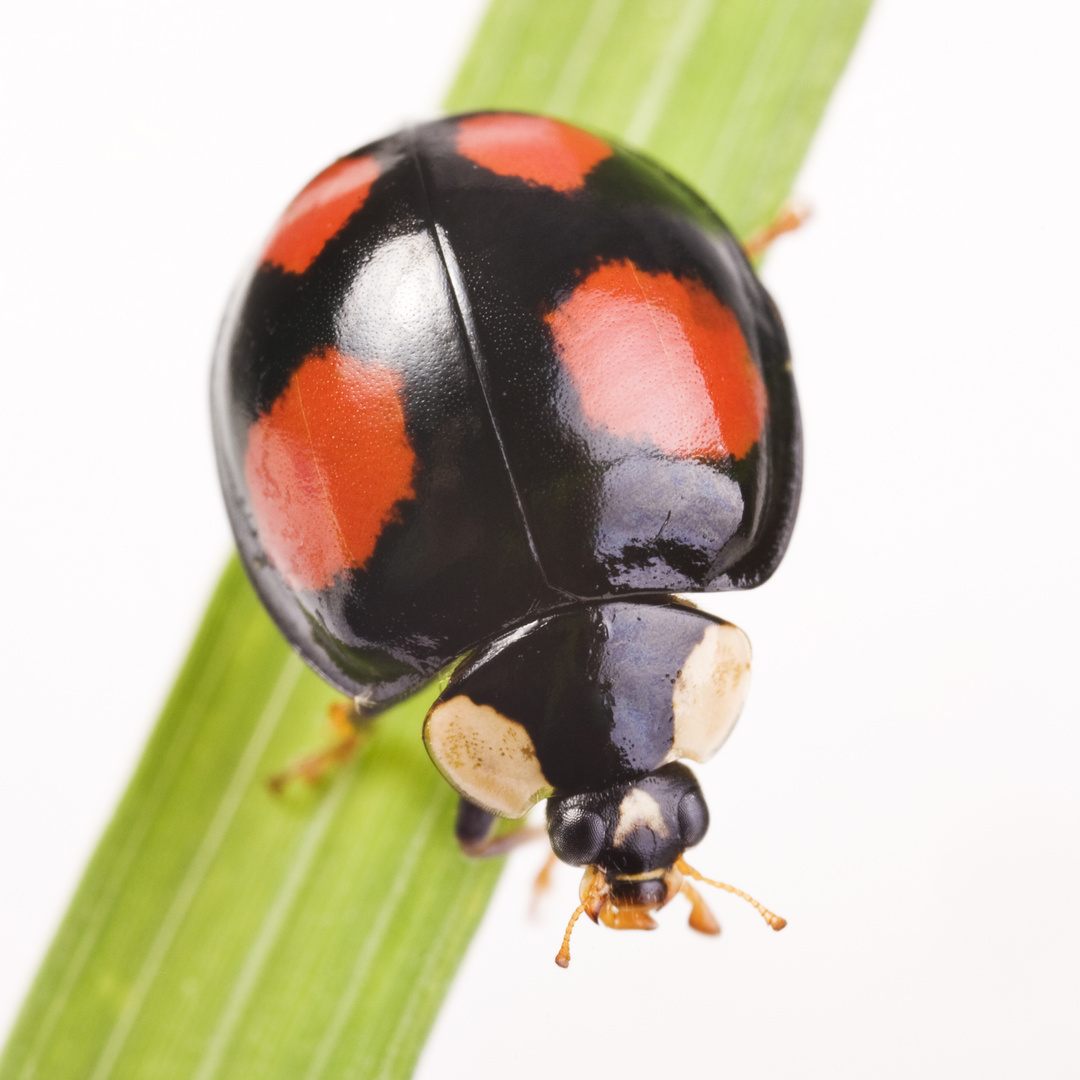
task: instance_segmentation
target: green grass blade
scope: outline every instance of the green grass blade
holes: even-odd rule
[[[96,853],[15,1030],[0,1075],[9,1078],[107,1077],[321,1077],[374,1075],[399,1053],[402,1067],[388,1075],[408,1075],[440,999],[488,899],[500,867],[461,860],[450,840],[455,799],[427,760],[417,733],[431,693],[414,699],[386,714],[361,756],[321,792],[273,798],[263,783],[267,775],[325,737],[325,709],[334,696],[283,644],[234,561],[227,570],[128,792]]]
[[[84,877],[0,1062],[0,1080],[124,1080],[128,1078],[315,1080],[409,1076],[446,988],[494,887],[500,863],[470,864],[459,856],[451,838],[455,798],[426,758],[418,733],[432,690],[388,712],[358,757],[323,790],[274,799],[264,777],[322,740],[330,691],[307,671],[278,636],[234,561],[228,568],[133,780]],[[768,220],[783,200],[866,13],[868,0],[687,0],[665,3],[654,0],[496,0],[446,104],[453,110],[506,107],[552,112],[641,145],[698,186],[742,233]]]

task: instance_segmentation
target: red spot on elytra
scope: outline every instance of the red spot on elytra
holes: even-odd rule
[[[381,364],[361,361],[330,348],[308,356],[277,400],[249,429],[245,474],[260,537],[268,558],[294,589],[326,589],[341,571],[366,565],[386,524],[396,519],[399,502],[415,497],[412,482],[416,458],[406,434],[400,376]]]
[[[734,314],[698,280],[645,272],[629,261],[605,264],[585,278],[546,319],[589,422],[624,438],[647,439],[666,453],[681,457],[743,457],[761,436],[766,410],[766,390]]]
[[[296,197],[283,214],[263,253],[263,261],[277,265],[290,273],[299,274],[307,270],[329,240],[338,233],[350,217],[362,207],[379,172],[378,164],[370,157],[342,159],[327,168],[310,182]]]
[[[468,118],[459,122],[457,132],[457,149],[460,154],[477,164],[501,176],[514,177],[563,192],[579,189],[584,186],[586,176],[598,163],[611,156],[613,151],[605,141],[574,127],[545,117],[510,114],[487,114]]]

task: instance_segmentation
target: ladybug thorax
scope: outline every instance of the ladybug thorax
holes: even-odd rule
[[[491,813],[520,818],[539,799],[549,798],[549,826],[557,855],[578,865],[598,863],[614,873],[636,873],[668,865],[700,835],[688,840],[686,824],[691,802],[702,808],[693,820],[708,818],[695,780],[679,759],[707,761],[728,736],[741,710],[749,685],[750,644],[739,628],[668,597],[572,605],[511,632],[468,655],[428,714],[424,738],[434,762],[462,796]]]

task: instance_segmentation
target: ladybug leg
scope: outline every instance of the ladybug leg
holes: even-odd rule
[[[459,801],[455,830],[455,836],[464,854],[472,858],[491,857],[505,854],[520,845],[545,834],[545,830],[538,826],[528,826],[520,828],[513,832],[491,836],[497,817],[463,797]]]
[[[704,934],[715,935],[721,932],[720,926],[698,891],[684,879],[679,890],[691,903],[691,913],[689,919],[689,924],[691,928]]]
[[[811,210],[806,204],[791,202],[784,205],[772,222],[751,234],[743,243],[743,250],[749,258],[754,259],[764,254],[775,239],[784,234],[798,229],[810,216]]]
[[[559,860],[553,851],[549,851],[548,855],[541,869],[534,880],[530,910],[530,914],[535,917],[542,896],[550,889],[552,881],[552,872]]]
[[[731,885],[707,878],[688,864],[680,857],[676,862],[676,869],[684,875],[736,895],[750,903],[762,916],[773,930],[779,931],[786,927],[787,921],[769,910],[749,895]],[[691,924],[693,927],[695,914],[691,913]]]
[[[328,712],[329,724],[336,740],[325,748],[297,759],[269,778],[268,785],[275,794],[280,794],[291,781],[299,780],[313,786],[321,782],[328,773],[348,760],[356,751],[371,724],[372,717],[364,715],[352,701],[337,701],[330,705]]]
[[[534,901],[550,888],[551,884],[552,872],[559,860],[553,851],[550,851],[543,866],[535,879],[533,888],[534,892]]]

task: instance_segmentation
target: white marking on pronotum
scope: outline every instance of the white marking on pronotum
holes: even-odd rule
[[[671,761],[683,758],[703,762],[713,756],[730,734],[742,710],[749,691],[751,652],[749,640],[739,628],[728,622],[709,626],[701,640],[690,652],[675,683],[672,700],[674,720],[673,745],[665,760]]]
[[[291,654],[284,665],[207,831],[181,882],[153,941],[130,993],[90,1076],[90,1080],[103,1080],[111,1074],[152,985],[200,887],[232,823],[238,808],[304,667],[298,656]]]
[[[351,970],[348,982],[338,999],[332,1018],[314,1053],[302,1080],[320,1080],[346,1026],[370,972],[372,964],[393,918],[397,915],[399,903],[410,886],[414,884],[412,877],[420,858],[430,838],[443,798],[443,793],[436,789],[398,865],[392,883],[382,900],[378,916],[367,934]]]
[[[437,766],[458,791],[486,810],[511,818],[521,817],[548,788],[533,742],[522,724],[503,715],[489,705],[477,705],[467,695],[459,694],[433,708],[424,726],[424,740]]]
[[[665,102],[687,56],[696,43],[701,29],[713,9],[713,0],[688,0],[665,45],[642,92],[635,110],[624,132],[625,139],[631,144],[640,145],[647,140],[660,116]]]
[[[669,831],[664,821],[662,811],[655,798],[642,789],[632,788],[624,797],[619,808],[619,820],[613,838],[613,846],[618,847],[637,829],[643,827],[649,829],[658,837],[665,838],[669,836]]]
[[[567,52],[567,58],[560,71],[555,84],[545,103],[544,112],[564,115],[572,110],[576,104],[582,87],[606,38],[617,18],[623,0],[594,0],[573,45]]]
[[[202,1059],[193,1076],[193,1080],[211,1080],[219,1071],[226,1052],[272,949],[278,938],[327,831],[342,803],[355,766],[352,762],[350,767],[341,773],[302,833],[284,879],[262,921],[257,934],[237,975],[221,1016],[210,1037]]]

